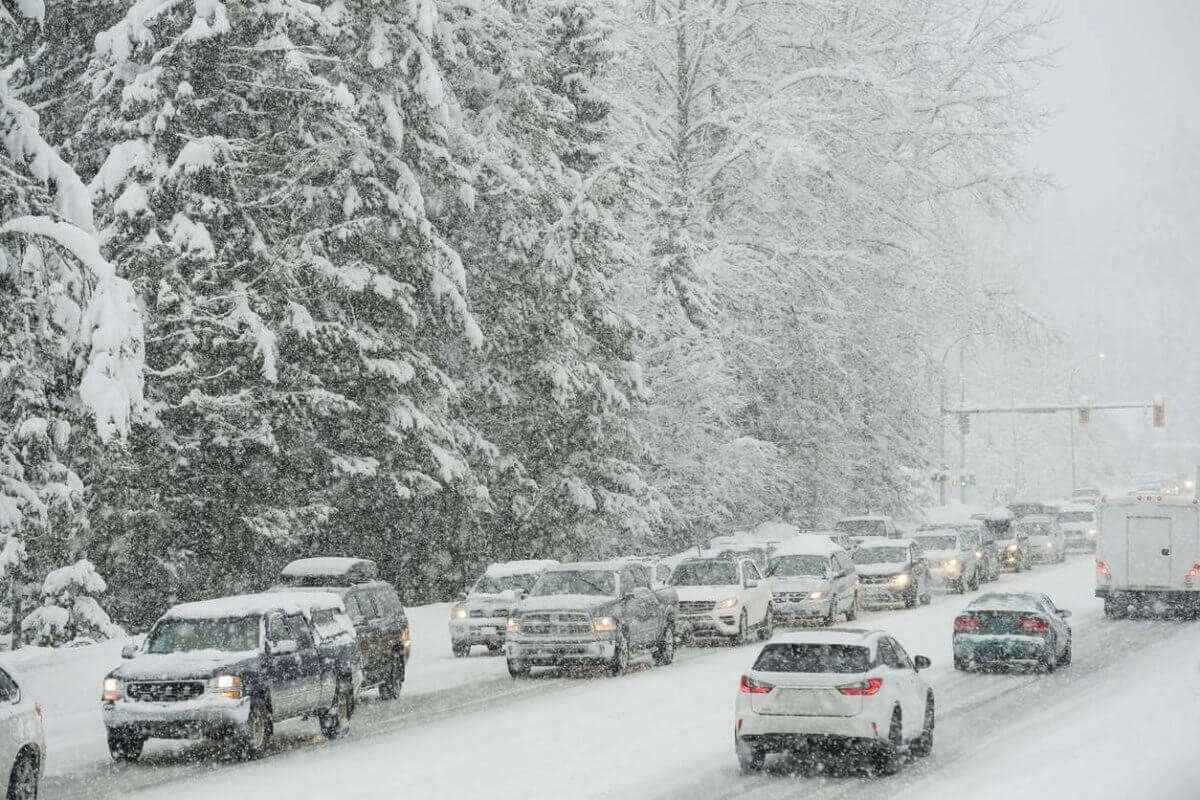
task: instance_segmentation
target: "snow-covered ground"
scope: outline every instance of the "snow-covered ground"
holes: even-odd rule
[[[1075,663],[1053,675],[956,673],[951,665],[950,628],[965,599],[952,595],[937,596],[931,607],[864,614],[859,623],[893,631],[911,653],[929,654],[940,708],[934,756],[889,779],[794,777],[778,760],[761,776],[740,776],[732,754],[732,708],[738,677],[757,652],[756,646],[683,651],[672,667],[640,670],[622,678],[547,675],[519,683],[508,680],[502,659],[478,655],[466,660],[452,658],[446,631],[446,604],[411,611],[417,648],[404,697],[396,703],[365,702],[347,739],[325,743],[310,723],[280,725],[275,751],[260,763],[238,764],[219,758],[208,744],[152,747],[141,764],[117,766],[102,757],[77,767],[51,766],[46,797],[172,798],[328,796],[342,798],[487,796],[489,800],[634,796],[657,798],[730,798],[837,797],[1069,798],[1188,797],[1200,780],[1200,765],[1184,753],[1194,739],[1187,732],[1200,691],[1193,684],[1200,660],[1200,630],[1192,623],[1170,620],[1106,621],[1092,592],[1091,560],[1083,557],[984,587],[1039,589],[1074,611]]]

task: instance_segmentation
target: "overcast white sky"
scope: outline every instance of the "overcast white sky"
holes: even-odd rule
[[[1181,369],[1200,376],[1200,163],[1200,2],[1189,0],[1063,0],[1054,38],[1063,45],[1056,69],[1046,76],[1041,98],[1047,108],[1058,111],[1030,148],[1030,160],[1062,186],[1043,195],[1026,217],[1010,226],[1010,243],[1031,303],[1056,320],[1073,336],[1081,363],[1090,374],[1084,390],[1139,398],[1157,392],[1169,393],[1189,435],[1200,431],[1200,402],[1189,395],[1200,389],[1200,377],[1180,381]],[[1093,355],[1102,351],[1108,356],[1101,367]]]

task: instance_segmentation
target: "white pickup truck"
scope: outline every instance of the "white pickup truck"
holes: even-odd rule
[[[1098,541],[1096,557],[1096,596],[1104,599],[1105,614],[1110,618],[1124,617],[1132,608],[1149,606],[1157,602],[1194,612],[1200,608],[1200,504],[1193,500],[1154,493],[1142,493],[1131,496],[1104,499],[1098,507]]]

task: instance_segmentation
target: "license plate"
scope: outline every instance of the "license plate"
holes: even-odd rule
[[[484,635],[497,635],[498,629],[494,626],[483,626],[476,629],[479,634]]]

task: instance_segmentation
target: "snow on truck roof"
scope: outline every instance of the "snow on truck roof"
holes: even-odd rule
[[[280,573],[285,577],[346,577],[353,576],[362,579],[375,579],[378,571],[374,561],[367,559],[348,557],[315,557],[295,560],[287,564]]]
[[[486,568],[485,575],[492,577],[505,577],[524,574],[539,573],[560,563],[556,560],[517,560],[513,561],[493,563]]]
[[[315,609],[331,608],[344,611],[343,601],[338,595],[326,592],[268,592],[264,593],[241,595],[179,604],[170,608],[163,617],[186,619],[218,619],[257,616],[277,611],[287,614],[308,614]]]

